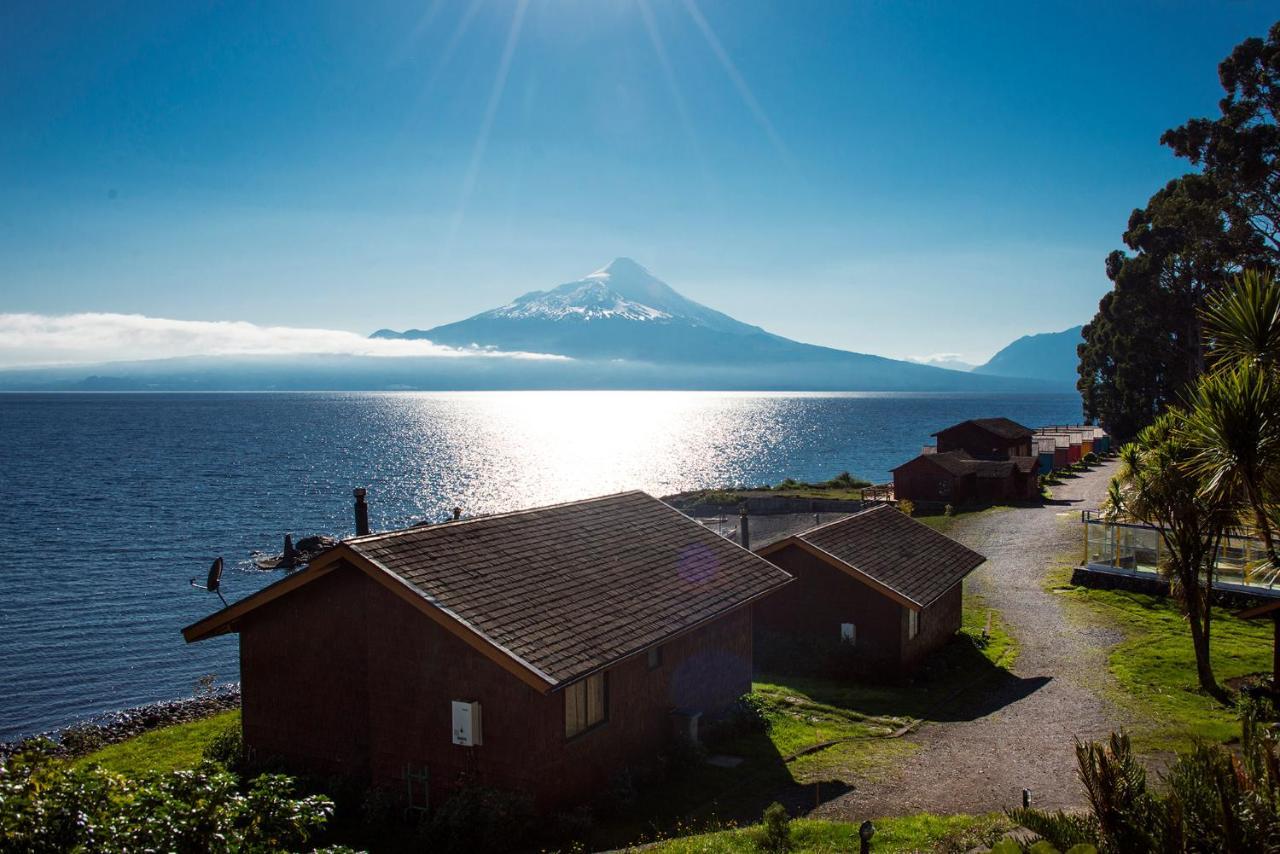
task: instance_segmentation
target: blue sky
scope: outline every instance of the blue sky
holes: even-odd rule
[[[742,0],[501,0],[362,3],[39,3],[6,7],[0,46],[0,313],[121,312],[190,320],[233,320],[368,332],[380,327],[430,327],[504,303],[519,293],[578,278],[620,254],[634,257],[687,296],[800,340],[900,357],[949,351],[979,362],[1017,335],[1086,322],[1107,286],[1102,259],[1118,245],[1129,211],[1185,167],[1157,144],[1163,129],[1217,110],[1216,63],[1247,35],[1264,35],[1276,12],[1262,3],[770,3]]]

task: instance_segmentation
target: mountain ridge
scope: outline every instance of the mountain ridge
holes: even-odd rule
[[[1036,333],[1022,336],[998,351],[988,362],[973,369],[973,373],[987,376],[1024,377],[1074,387],[1076,381],[1078,360],[1077,345],[1082,343],[1082,324],[1056,332]]]
[[[557,354],[577,359],[640,362],[684,367],[757,366],[765,383],[790,382],[804,388],[813,382],[809,375],[816,371],[839,371],[848,390],[897,388],[901,390],[993,390],[995,377],[982,377],[938,367],[795,341],[743,322],[686,297],[629,258],[619,258],[592,274],[547,290],[533,290],[504,305],[461,320],[427,329],[379,330],[372,337],[430,340],[438,344]]]

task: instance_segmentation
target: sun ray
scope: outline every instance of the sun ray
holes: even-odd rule
[[[505,88],[512,61],[519,38],[529,0],[518,0],[486,106],[483,118],[463,180],[459,202],[451,222],[446,248],[446,255],[451,251],[476,182],[487,147],[492,128]]]
[[[667,52],[651,8],[647,0],[637,0],[638,7],[652,45],[663,73],[668,89],[674,101],[686,135],[705,181],[710,186],[710,176],[700,143],[697,137],[687,104]]]
[[[684,5],[714,54],[753,116],[786,164],[791,164],[792,160],[789,150],[761,105],[698,7],[696,0],[684,0]]]

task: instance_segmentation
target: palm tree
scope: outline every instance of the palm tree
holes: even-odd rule
[[[1193,450],[1191,468],[1203,481],[1203,488],[1208,496],[1226,504],[1238,504],[1248,509],[1264,542],[1271,571],[1280,569],[1274,541],[1271,515],[1276,511],[1275,498],[1280,481],[1280,385],[1273,371],[1264,369],[1255,361],[1240,361],[1232,366],[1205,376],[1199,381],[1190,398],[1187,416],[1183,423],[1184,438]]]
[[[1216,366],[1250,361],[1272,370],[1280,365],[1280,288],[1272,274],[1250,270],[1241,274],[1222,292],[1209,300],[1202,315],[1202,326],[1206,342],[1211,347],[1211,358]]]
[[[1169,580],[1172,592],[1178,597],[1191,632],[1199,685],[1207,692],[1220,699],[1224,696],[1213,674],[1210,657],[1211,591],[1217,550],[1222,537],[1234,518],[1236,507],[1204,488],[1204,482],[1192,464],[1195,451],[1185,439],[1185,412],[1173,408],[1141,431],[1135,441],[1121,448],[1120,464],[1109,491],[1107,513],[1130,518],[1156,528],[1164,546],[1161,570]]]
[[[1264,541],[1271,572],[1280,571],[1273,531],[1276,526],[1276,498],[1280,493],[1280,287],[1271,275],[1248,270],[1208,304],[1202,319],[1208,343],[1212,349],[1213,372],[1200,379],[1190,397],[1185,439],[1195,448],[1194,470],[1204,479],[1206,491],[1224,501],[1244,503]]]

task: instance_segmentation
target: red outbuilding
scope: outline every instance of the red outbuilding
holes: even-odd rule
[[[921,455],[893,469],[895,498],[925,505],[951,504],[957,506],[1034,500],[1039,494],[1038,457],[1022,456],[1005,459],[976,459],[964,451],[949,451]]]
[[[805,531],[767,546],[758,553],[795,577],[796,581],[755,605],[756,630],[762,644],[801,639],[799,647],[820,651],[842,648],[846,655],[825,657],[858,672],[886,675],[902,674],[921,664],[929,654],[946,644],[962,626],[962,580],[986,558],[888,505],[879,505],[842,519]]]
[[[233,631],[240,635],[243,734],[246,746],[260,759],[275,757],[300,770],[354,776],[403,794],[418,806],[438,803],[462,781],[529,793],[542,810],[587,799],[633,763],[648,763],[669,744],[674,724],[715,717],[752,688],[752,604],[791,581],[785,572],[644,493],[632,492],[550,507],[363,536],[344,541],[310,566],[183,630],[189,643]]]
[[[1033,430],[1004,417],[967,420],[933,434],[937,441],[937,453],[962,451],[977,459],[1008,459],[1014,457],[1030,457],[1036,454],[1032,446]]]

